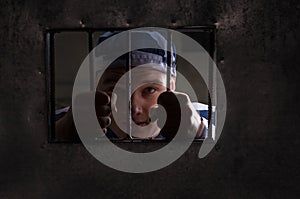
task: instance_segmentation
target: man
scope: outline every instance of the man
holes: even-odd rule
[[[196,131],[196,138],[205,138],[207,131],[207,118],[203,119],[200,115],[202,110],[196,110],[194,106],[191,102],[188,95],[183,93],[175,92],[176,72],[176,56],[174,46],[172,46],[173,53],[166,53],[167,43],[166,39],[159,32],[142,31],[136,33],[137,43],[152,42],[156,44],[157,48],[135,50],[120,57],[110,64],[108,68],[103,73],[97,85],[95,100],[95,105],[97,117],[100,125],[107,137],[112,138],[163,138],[170,139],[174,137],[179,127],[181,116],[184,115],[186,128]],[[67,139],[74,136],[75,128],[70,108],[65,115],[56,122],[56,134],[58,139]],[[107,45],[111,48],[111,52],[118,47],[120,41],[110,38]],[[130,74],[131,81],[128,89],[128,77],[126,74],[126,63],[127,65],[130,58],[131,67]],[[108,32],[100,37],[99,41],[100,43],[115,34]],[[96,52],[97,56],[104,59],[109,55],[105,52]],[[167,116],[165,123],[161,117],[163,113],[161,106],[165,109]],[[207,105],[199,104],[196,105],[207,112]],[[167,67],[170,67],[170,78],[167,78]],[[170,82],[170,89],[166,88],[168,79]],[[129,101],[127,92],[132,93]]]

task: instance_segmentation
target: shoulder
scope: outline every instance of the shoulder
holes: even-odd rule
[[[61,118],[69,111],[70,107],[69,105],[68,107],[60,108],[62,109],[55,110],[55,121],[59,120]]]
[[[208,110],[208,104],[201,103],[197,102],[192,102],[193,105],[196,110]]]

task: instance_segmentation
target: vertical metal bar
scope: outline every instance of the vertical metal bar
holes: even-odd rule
[[[172,59],[172,32],[168,31],[167,40],[167,64],[166,83],[167,91],[171,90],[170,89],[171,72],[170,69],[171,71]]]
[[[91,31],[88,31],[88,41],[89,57],[89,68],[90,84],[90,91],[93,91],[95,86],[93,85],[95,84],[94,79],[95,78],[94,75],[94,55],[95,54],[91,53],[93,48],[93,35]]]
[[[216,58],[216,33],[214,29],[213,34],[210,38],[211,40],[211,44],[213,47],[213,51],[211,55],[212,56],[209,60],[209,90],[211,91],[210,95],[211,99],[211,103],[210,106],[214,106],[215,106],[215,113],[214,110],[212,107],[210,107],[211,112],[210,116],[210,120],[208,132],[208,137],[206,138],[213,140],[215,139],[215,132],[212,131],[212,126],[214,122],[216,124],[216,107],[216,81],[215,83],[216,72],[214,69],[214,61]]]
[[[131,31],[128,31],[128,56],[126,60],[126,70],[127,74],[126,79],[126,90],[128,91],[127,94],[126,104],[128,105],[127,114],[127,133],[129,133],[130,140],[131,139],[133,139],[132,135],[131,112]]]
[[[55,128],[55,95],[54,88],[55,82],[54,71],[55,69],[53,64],[54,62],[54,44],[53,33],[47,32],[46,35],[46,71],[46,86],[47,90],[48,108],[48,126],[49,128],[48,141],[51,142],[55,141],[55,133],[56,135]]]
[[[213,78],[214,86],[214,99],[213,104],[215,107],[215,109],[212,108],[212,116],[213,122],[216,126],[217,122],[217,111],[219,107],[218,106],[218,96],[217,94],[218,84],[216,76],[217,76],[217,72],[215,69],[213,72],[214,80]],[[217,32],[218,26],[216,26],[216,27],[213,31],[213,50],[214,48],[213,59],[214,63],[213,64],[217,63]],[[215,130],[213,133],[212,131],[212,136],[213,140],[215,140],[217,136],[215,133],[217,132]]]

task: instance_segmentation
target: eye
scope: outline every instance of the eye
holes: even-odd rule
[[[157,91],[156,90],[156,89],[152,87],[146,87],[143,91],[144,94],[152,94]]]

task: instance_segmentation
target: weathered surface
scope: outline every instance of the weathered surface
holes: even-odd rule
[[[299,95],[298,89],[300,57],[299,35],[300,31],[300,1],[250,1],[246,0],[230,1],[192,1],[180,0],[176,1],[166,0],[161,2],[152,0],[142,1],[99,0],[87,1],[72,1],[68,0],[56,1],[18,1],[0,1],[0,121],[0,198],[167,198],[182,198],[187,196],[194,198],[295,198],[299,191],[297,187],[299,179],[299,155],[296,150],[299,145],[298,129],[299,119],[298,109]],[[177,25],[207,25],[217,21],[221,24],[218,33],[218,60],[223,62],[218,64],[225,83],[228,100],[228,113],[224,130],[216,148],[203,160],[196,159],[199,145],[193,145],[188,152],[173,164],[157,172],[137,175],[117,172],[99,163],[80,144],[47,144],[47,104],[45,82],[45,44],[44,31],[48,28],[77,28],[81,19],[87,27],[125,27],[128,21],[133,26],[171,26],[175,19]]]

